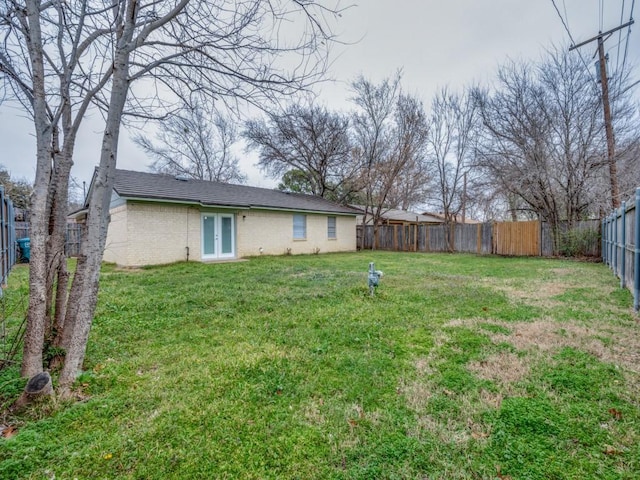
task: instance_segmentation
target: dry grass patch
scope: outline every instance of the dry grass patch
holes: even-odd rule
[[[503,385],[513,383],[521,380],[527,376],[529,372],[529,366],[525,359],[517,355],[510,352],[500,352],[490,356],[483,360],[470,362],[467,368],[472,372],[482,379],[491,380]]]
[[[415,438],[434,437],[442,444],[456,444],[458,445],[466,443],[472,438],[474,438],[473,433],[468,430],[466,426],[462,425],[450,418],[445,421],[441,421],[431,415],[419,415],[416,424],[407,432],[408,436]]]
[[[324,405],[324,400],[321,398],[312,398],[303,408],[303,413],[306,420],[308,424],[315,426],[323,425],[326,421],[325,415],[322,412]]]
[[[588,326],[567,322],[559,322],[547,319],[528,322],[514,322],[492,321],[490,325],[502,327],[511,333],[493,332],[482,330],[495,344],[508,343],[521,352],[526,353],[525,357],[503,352],[489,357],[483,361],[470,363],[469,369],[482,378],[497,381],[503,385],[520,380],[527,375],[529,365],[544,355],[556,352],[565,347],[571,347],[590,354],[602,361],[623,367],[628,381],[640,385],[640,335],[636,329],[615,326],[605,323]],[[479,319],[461,320],[457,319],[447,323],[448,327],[465,327],[480,331],[480,323],[487,325],[487,321]]]
[[[547,352],[557,350],[564,347],[571,347],[584,350],[600,358],[604,350],[604,346],[601,340],[594,338],[595,330],[582,326],[565,323],[561,324],[550,320],[539,320],[531,322],[510,323],[500,322],[495,323],[511,330],[511,334],[495,333],[488,334],[495,343],[505,342],[509,343],[519,350]]]
[[[548,320],[541,320],[532,322],[515,323],[495,322],[511,330],[511,334],[493,333],[489,335],[494,342],[508,342],[519,350],[534,352],[553,352],[565,347],[571,347],[584,351],[605,362],[621,365],[632,372],[640,373],[640,337],[637,332],[628,329],[606,325],[588,327],[565,322],[561,324]],[[605,342],[605,338],[610,340]]]
[[[530,283],[525,290],[520,285],[516,287],[512,286],[502,286],[497,288],[507,295],[509,299],[514,300],[527,301],[537,306],[550,307],[562,304],[552,298],[566,292],[569,287],[566,283],[560,282],[546,282],[542,283]]]

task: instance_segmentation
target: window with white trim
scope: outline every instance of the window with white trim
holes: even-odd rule
[[[336,239],[337,237],[336,217],[334,216],[331,216],[327,217],[327,233],[328,239]]]
[[[298,214],[293,214],[293,240],[305,240],[307,232],[306,229],[307,225],[306,224],[306,215]]]

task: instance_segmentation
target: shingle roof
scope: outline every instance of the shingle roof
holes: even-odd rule
[[[176,202],[198,203],[205,206],[223,206],[243,208],[257,208],[278,209],[356,215],[357,211],[351,208],[337,204],[316,196],[293,193],[288,193],[276,190],[200,180],[177,178],[171,175],[124,170],[116,170],[114,190],[120,197],[140,199],[161,200]]]
[[[422,214],[410,211],[397,209],[383,209],[381,215],[384,220],[418,223],[443,223],[443,219],[433,216],[430,214]],[[353,208],[360,210],[360,214],[364,213],[366,207],[358,205],[352,205]],[[371,214],[372,208],[367,209],[370,216]]]

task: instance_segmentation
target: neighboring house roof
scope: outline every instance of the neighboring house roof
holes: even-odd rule
[[[282,209],[287,210],[317,212],[350,215],[357,215],[357,211],[316,196],[294,193],[288,193],[277,190],[178,177],[166,174],[161,174],[124,170],[116,170],[115,176],[114,191],[120,198],[193,203],[197,203],[204,206],[221,206],[243,208]]]
[[[454,218],[455,223],[474,224],[479,224],[483,223],[483,222],[465,217],[463,222],[463,215],[455,215]],[[444,222],[445,216],[443,213],[424,212],[423,215],[427,215],[438,218],[442,222]]]
[[[386,221],[391,221],[413,223],[443,223],[443,219],[429,214],[422,214],[405,210],[393,209],[384,209],[382,212],[382,219]],[[359,209],[361,216],[365,211],[365,206],[353,206],[353,207]],[[371,209],[369,209],[367,213],[371,216]]]

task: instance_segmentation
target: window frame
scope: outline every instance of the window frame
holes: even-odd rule
[[[336,240],[337,238],[337,217],[335,216],[328,216],[327,219],[327,238],[330,240]],[[333,221],[333,225],[331,225],[332,220]]]
[[[293,240],[296,241],[302,241],[307,239],[307,215],[303,214],[293,214],[292,228]],[[302,225],[299,224],[300,221],[302,221]]]

